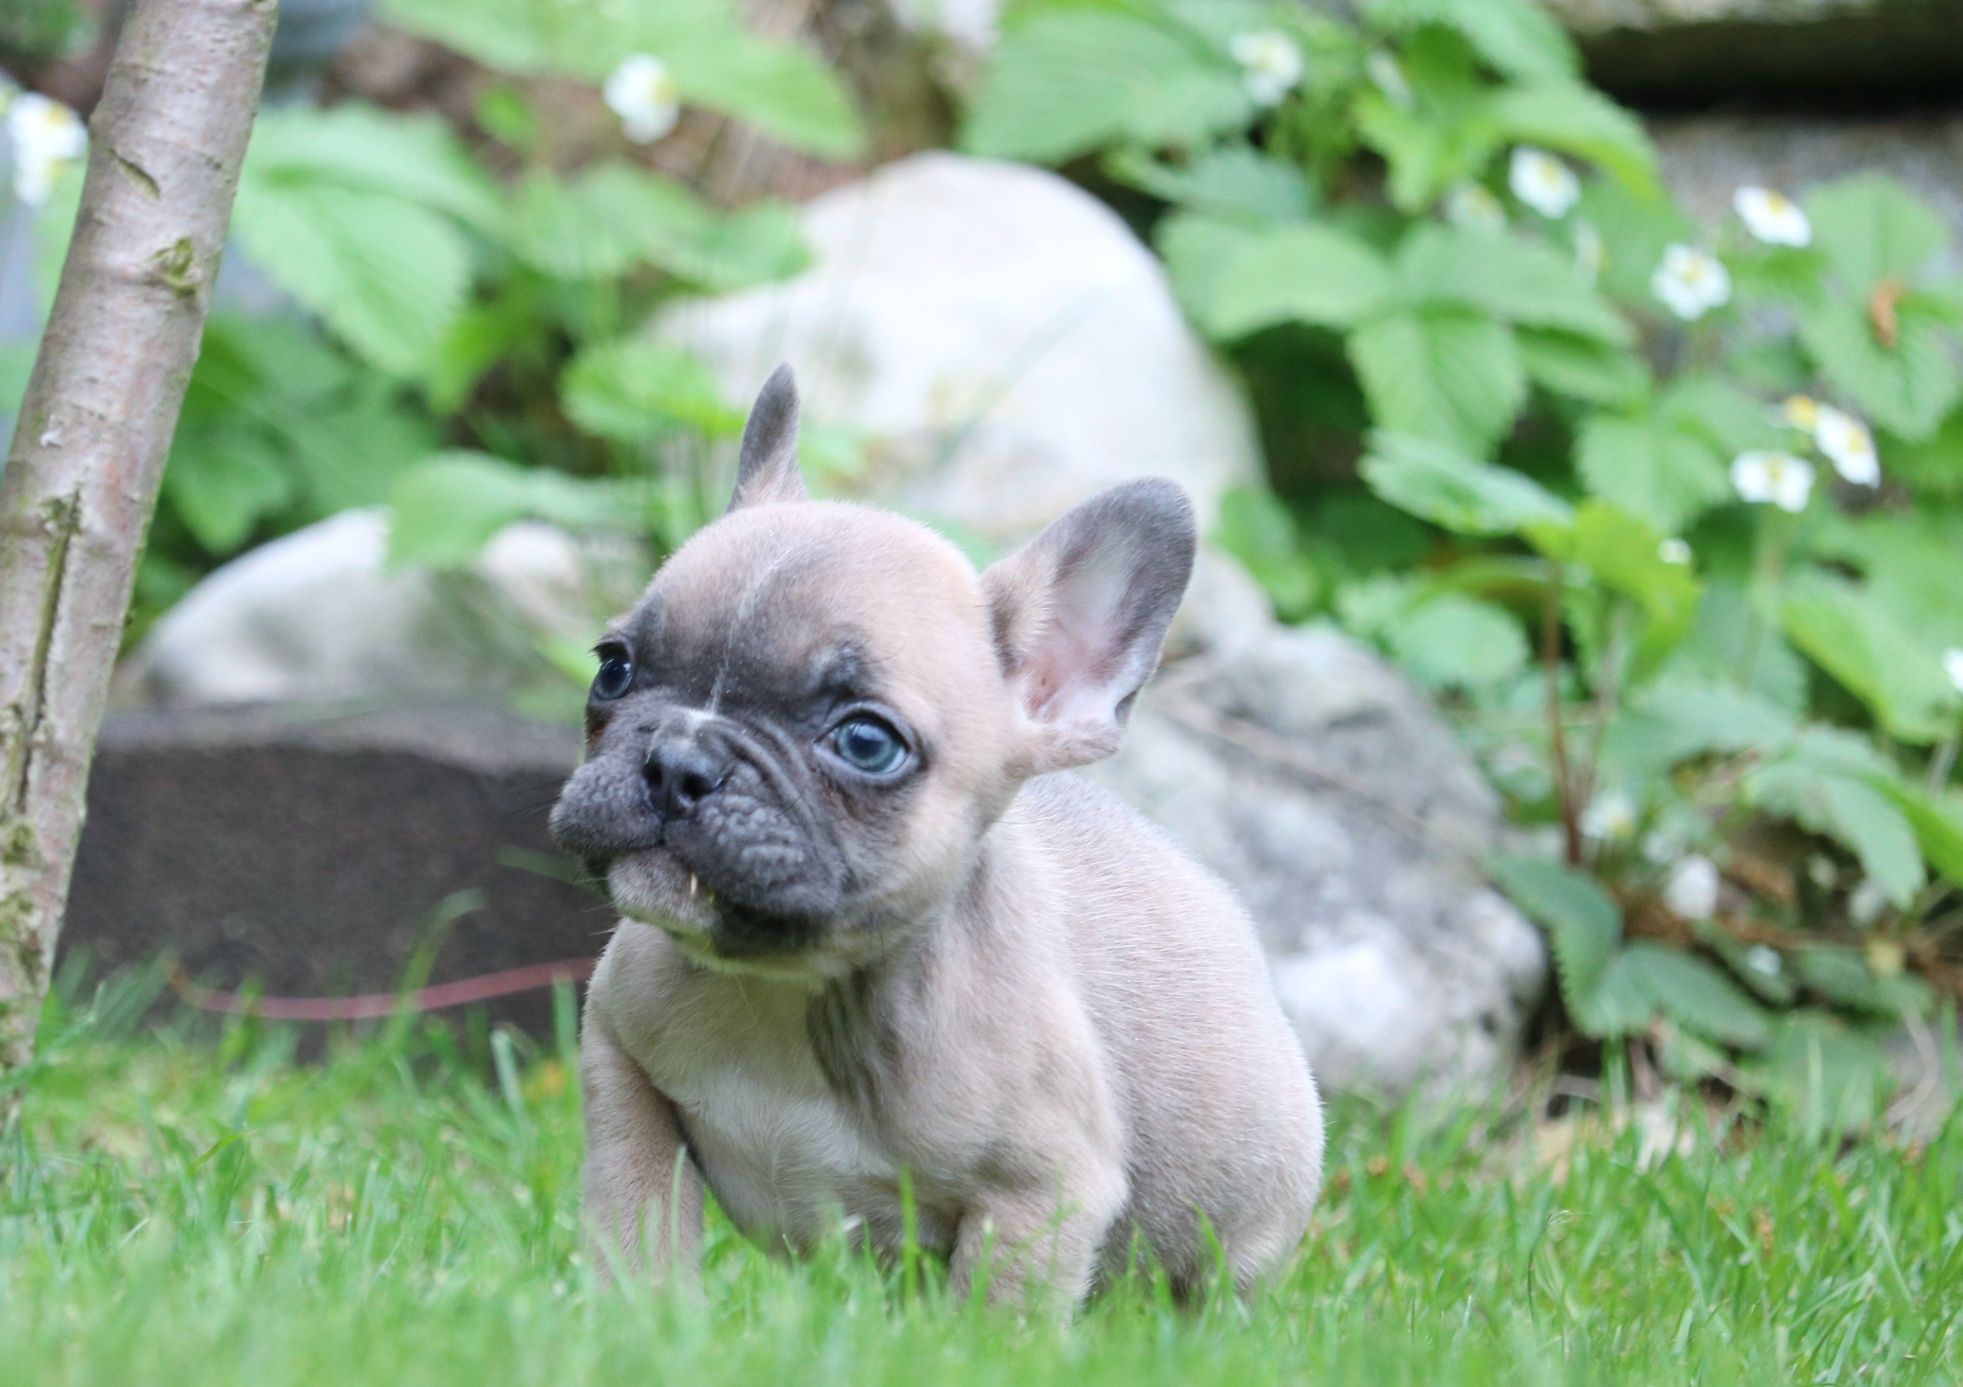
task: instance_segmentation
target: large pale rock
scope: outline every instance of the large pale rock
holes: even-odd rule
[[[548,525],[520,522],[500,531],[468,571],[448,574],[387,565],[387,517],[379,511],[349,511],[264,545],[214,571],[156,623],[117,674],[118,703],[170,706],[286,701],[335,705],[357,700],[380,706],[435,702],[500,706],[539,690],[568,691],[544,650],[549,641],[591,640],[645,578],[644,560],[587,547]]]
[[[1481,880],[1475,862],[1497,843],[1501,817],[1495,796],[1426,699],[1373,653],[1332,629],[1268,629],[1170,663],[1139,706],[1123,751],[1095,773],[1236,886],[1261,928],[1282,1000],[1326,1086],[1398,1094],[1420,1084],[1490,1083],[1506,1072],[1545,987],[1548,968],[1539,932]]]
[[[717,299],[683,302],[664,311],[649,329],[662,340],[692,349],[709,362],[727,396],[747,399],[779,359],[794,363],[810,414],[869,434],[875,462],[860,485],[882,499],[1001,543],[1025,536],[1070,505],[1109,484],[1143,475],[1163,475],[1183,484],[1209,522],[1221,491],[1261,475],[1256,433],[1236,388],[1183,320],[1156,258],[1107,207],[1046,170],[928,153],[893,165],[809,204],[803,222],[816,264],[792,281]]]

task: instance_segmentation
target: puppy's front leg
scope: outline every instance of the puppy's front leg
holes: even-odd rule
[[[1059,1180],[1045,1184],[992,1190],[978,1198],[961,1219],[951,1263],[953,1294],[965,1301],[978,1279],[985,1276],[988,1301],[995,1305],[1070,1311],[1088,1295],[1101,1249],[1127,1198],[1126,1179],[1116,1163],[1093,1158],[1063,1171]]]
[[[582,1037],[580,1064],[587,1146],[583,1183],[589,1250],[599,1277],[608,1280],[616,1260],[631,1273],[645,1271],[660,1282],[671,1266],[679,1266],[684,1277],[693,1273],[701,1237],[703,1190],[701,1176],[689,1160],[672,1104],[654,1087],[640,1067],[620,1049],[598,1017],[589,1012]]]

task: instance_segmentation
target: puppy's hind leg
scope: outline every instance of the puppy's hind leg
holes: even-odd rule
[[[601,1281],[609,1281],[616,1264],[628,1275],[645,1273],[659,1283],[673,1267],[686,1277],[693,1273],[702,1235],[703,1180],[688,1156],[672,1104],[609,1036],[604,1025],[589,1011],[581,1042],[580,1067],[587,1145],[583,1176],[584,1213],[590,1255]]]

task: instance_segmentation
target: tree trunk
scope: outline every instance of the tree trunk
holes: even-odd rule
[[[0,483],[0,1078],[29,1061],[84,813],[87,775],[141,550],[189,375],[196,357],[258,98],[276,15],[276,0],[139,0],[121,35],[92,127],[90,156],[77,224]]]

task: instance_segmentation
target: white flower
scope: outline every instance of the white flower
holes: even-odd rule
[[[1509,187],[1519,200],[1545,217],[1557,220],[1572,209],[1580,196],[1580,184],[1575,174],[1566,164],[1543,150],[1522,146],[1512,152],[1509,171]]]
[[[1739,455],[1731,465],[1731,480],[1740,497],[1751,504],[1771,503],[1786,511],[1797,513],[1805,509],[1814,483],[1814,471],[1811,465],[1789,453],[1767,450],[1754,450]]]
[[[1365,70],[1371,81],[1392,105],[1402,109],[1411,109],[1415,104],[1414,94],[1401,67],[1387,50],[1375,49],[1366,57]]]
[[[1674,565],[1688,565],[1692,559],[1692,550],[1687,542],[1679,538],[1669,538],[1659,542],[1658,555],[1663,562]]]
[[[1944,670],[1948,678],[1959,694],[1963,694],[1963,648],[1949,648],[1944,653],[1942,659]]]
[[[1745,956],[1746,965],[1756,972],[1768,977],[1778,977],[1782,969],[1782,961],[1777,951],[1767,945],[1759,944],[1748,950]]]
[[[1840,476],[1851,483],[1872,487],[1879,484],[1880,472],[1874,440],[1868,428],[1855,417],[1833,407],[1821,405],[1817,407],[1813,438]]]
[[[639,143],[647,143],[660,139],[672,130],[679,119],[680,105],[679,89],[665,63],[653,55],[638,52],[624,58],[607,77],[602,89],[605,102],[620,119],[628,138]]]
[[[1761,242],[1776,245],[1803,247],[1811,244],[1812,230],[1808,217],[1798,205],[1778,191],[1759,186],[1748,185],[1737,188],[1733,200],[1734,207],[1750,233]]]
[[[1670,874],[1662,893],[1663,902],[1676,914],[1688,920],[1708,920],[1716,911],[1719,895],[1720,877],[1717,867],[1707,856],[1693,855],[1682,860]]]
[[[1586,837],[1597,840],[1625,840],[1634,833],[1637,825],[1637,811],[1634,802],[1624,793],[1611,792],[1596,796],[1581,815],[1580,826]]]
[[[1243,87],[1249,97],[1259,106],[1275,106],[1302,81],[1304,62],[1300,49],[1290,37],[1276,30],[1244,31],[1233,36],[1229,45],[1232,56],[1243,68]]]
[[[37,207],[46,201],[55,178],[63,167],[87,154],[87,130],[80,118],[65,105],[34,92],[21,92],[8,103],[6,119],[14,176],[14,191],[22,203]]]
[[[1598,279],[1607,262],[1606,245],[1598,230],[1589,222],[1578,220],[1573,229],[1572,245],[1577,266],[1587,281],[1592,284]]]
[[[1849,894],[1848,907],[1850,916],[1857,925],[1865,928],[1875,922],[1886,908],[1888,903],[1886,891],[1882,886],[1871,878],[1866,878]]]
[[[1475,183],[1465,182],[1457,185],[1448,193],[1443,212],[1450,223],[1465,229],[1484,231],[1498,231],[1506,226],[1505,210],[1499,200],[1487,188]]]
[[[1671,244],[1651,280],[1651,290],[1679,319],[1694,320],[1729,301],[1732,282],[1724,265],[1709,253],[1688,245]]]

